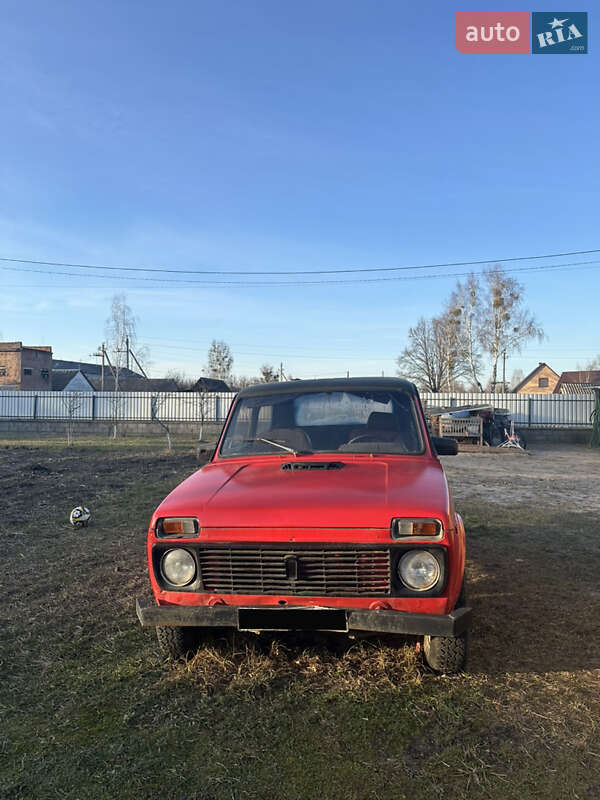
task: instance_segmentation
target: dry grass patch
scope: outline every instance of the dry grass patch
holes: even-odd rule
[[[468,564],[474,620],[470,672],[454,678],[437,677],[425,669],[412,641],[384,639],[349,640],[339,636],[226,634],[211,637],[185,665],[162,662],[153,633],[141,629],[134,614],[134,597],[149,594],[145,557],[145,529],[152,510],[167,492],[199,466],[192,446],[165,456],[159,441],[64,449],[59,443],[0,449],[0,495],[6,503],[0,521],[0,543],[3,555],[0,704],[0,798],[124,800],[260,800],[264,798],[348,800],[472,800],[575,799],[600,797],[600,650],[599,540],[597,515],[585,511],[585,481],[577,488],[577,504],[539,502],[541,488],[550,496],[544,463],[528,479],[523,467],[536,459],[490,459],[486,463],[519,463],[519,502],[496,484],[478,456],[461,456],[449,472],[468,531]],[[69,509],[83,500],[93,511],[92,526],[75,534],[67,523]],[[576,451],[556,456],[566,481],[580,469]],[[595,467],[585,452],[583,460],[589,481]]]

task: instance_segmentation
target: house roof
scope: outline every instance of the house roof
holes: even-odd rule
[[[171,379],[149,379],[137,375],[133,376],[119,374],[119,391],[130,392],[174,392],[179,390],[175,381]],[[115,382],[113,376],[110,372],[105,372],[104,381],[104,391],[115,391]],[[96,391],[102,391],[102,383],[101,376],[86,374],[86,377]]]
[[[224,392],[231,392],[232,390],[224,380],[206,377],[202,377],[193,385],[192,391]]]
[[[577,370],[575,371],[567,371],[562,373],[556,386],[553,393],[557,394],[562,393],[574,394],[581,393],[586,393],[594,386],[600,386],[600,370]]]
[[[77,369],[75,370],[52,370],[52,391],[63,391],[65,388],[76,375],[81,374],[86,381],[90,384],[90,388],[93,388],[89,376]]]
[[[53,371],[71,370],[80,371],[89,377],[95,375],[100,376],[102,369],[101,364],[57,359],[53,359],[52,364]],[[120,370],[120,376],[140,377],[144,377],[132,370],[123,367]],[[105,376],[112,374],[110,368],[106,363],[105,368]]]
[[[540,372],[545,368],[551,371],[555,375],[558,380],[559,376],[549,365],[544,362],[539,362],[538,366],[537,366],[511,390],[516,393],[517,393],[531,380]]]

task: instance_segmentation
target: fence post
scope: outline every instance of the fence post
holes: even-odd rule
[[[528,428],[531,428],[531,416],[532,402],[531,398],[528,398]]]
[[[97,396],[95,392],[93,392],[92,397],[92,398],[91,418],[93,422],[96,418],[96,406]]]
[[[37,393],[35,393],[33,400],[33,420],[36,420],[37,418],[38,396]]]

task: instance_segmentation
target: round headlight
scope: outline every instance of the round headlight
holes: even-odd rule
[[[440,576],[440,567],[436,558],[430,553],[426,551],[414,550],[406,553],[400,560],[398,567],[398,573],[401,580],[408,588],[418,591],[426,591],[432,588],[436,583]]]
[[[196,573],[196,567],[194,559],[190,552],[184,549],[176,548],[167,551],[162,557],[160,566],[162,575],[166,581],[176,586],[184,586],[192,582]]]

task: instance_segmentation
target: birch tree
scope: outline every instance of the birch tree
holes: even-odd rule
[[[467,368],[465,378],[467,374],[479,391],[483,393],[483,386],[480,378],[482,351],[479,335],[480,300],[481,290],[476,275],[472,272],[464,282],[458,281],[456,287],[449,300],[447,313],[455,320],[456,328],[456,336],[461,360]]]
[[[484,271],[483,276],[480,310],[478,316],[478,337],[484,350],[489,354],[491,361],[491,391],[495,392],[497,383],[498,363],[502,355],[520,351],[525,343],[533,339],[543,340],[543,330],[533,315],[524,305],[523,286],[515,279],[496,266]]]
[[[126,363],[129,349],[135,346],[137,339],[137,319],[128,305],[126,295],[121,293],[113,296],[109,315],[105,323],[105,332],[110,360],[110,367],[114,381],[114,394],[112,398],[113,422],[113,438],[117,438],[117,422],[122,399],[119,395],[121,373]]]

